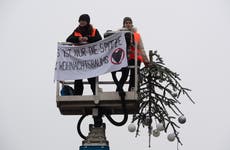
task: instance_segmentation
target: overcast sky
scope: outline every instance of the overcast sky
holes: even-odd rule
[[[230,1],[226,0],[157,0],[141,1],[119,0],[113,1],[103,0],[99,1],[53,0],[0,0],[0,49],[1,53],[0,66],[1,71],[0,84],[0,150],[76,150],[81,144],[82,139],[77,134],[76,126],[79,116],[62,116],[56,106],[55,93],[55,83],[53,82],[54,68],[56,57],[57,41],[65,41],[66,37],[76,28],[79,15],[87,12],[91,17],[91,22],[102,34],[109,29],[116,30],[122,26],[122,19],[126,16],[132,17],[135,25],[142,36],[146,51],[157,49],[168,67],[181,75],[183,85],[192,89],[191,95],[196,102],[194,106],[185,96],[180,107],[187,117],[187,124],[181,126],[180,135],[183,145],[179,149],[184,150],[206,149],[211,150],[229,150],[230,121],[229,117],[230,111],[229,87],[230,79],[229,59],[230,53]],[[146,135],[147,129],[141,129],[141,136],[137,138],[126,130],[129,123],[122,127],[116,127],[104,120],[107,124],[106,134],[109,141],[111,150],[126,149],[141,150],[148,150],[148,139]],[[176,150],[176,142],[168,142],[165,133],[158,138],[152,137],[151,148],[157,150]],[[87,133],[87,124],[93,121],[90,117],[84,123],[83,133]]]

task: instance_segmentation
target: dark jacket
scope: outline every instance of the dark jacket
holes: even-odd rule
[[[91,33],[93,29],[92,25],[88,25],[87,27],[82,28],[78,26],[74,31],[66,40],[66,42],[77,43],[75,44],[79,43],[79,39],[78,41],[79,36],[75,36],[74,33],[76,32],[80,33],[83,37],[88,37],[88,43],[91,43],[96,42],[102,39],[102,38],[98,30],[96,28],[96,31],[95,36],[91,36]]]

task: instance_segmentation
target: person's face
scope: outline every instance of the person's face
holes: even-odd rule
[[[124,25],[125,27],[126,28],[130,30],[131,28],[132,30],[132,26],[133,26],[131,21],[126,21]]]
[[[79,25],[82,26],[82,27],[87,25],[87,22],[82,20],[80,22],[79,20]]]

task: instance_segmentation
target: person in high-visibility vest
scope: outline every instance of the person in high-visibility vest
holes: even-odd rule
[[[133,27],[133,22],[131,18],[129,17],[125,17],[123,20],[123,28],[125,28],[133,33],[134,42],[135,42],[137,49],[137,64],[140,68],[141,61],[142,62],[146,65],[150,64],[149,63],[149,61],[144,49],[143,43],[140,35],[137,31],[136,28]],[[129,66],[131,66],[135,65],[135,46],[131,46],[130,50],[128,52],[128,62]],[[136,69],[132,68],[130,70],[129,87],[128,89],[130,92],[135,85],[135,70]]]
[[[101,40],[102,38],[98,30],[91,25],[90,22],[90,16],[87,14],[83,14],[79,17],[79,21],[78,19],[79,24],[75,30],[73,32],[67,39],[66,41],[69,42],[71,42],[75,44],[80,45],[84,44],[91,43]],[[75,80],[74,83],[74,95],[82,95],[83,93],[84,86],[83,85],[83,80],[81,79],[79,80]],[[95,95],[95,91],[96,87],[95,88],[96,77],[91,77],[93,78],[88,78],[88,82],[90,83],[90,86],[94,95]]]

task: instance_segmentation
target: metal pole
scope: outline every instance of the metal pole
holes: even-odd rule
[[[95,95],[98,95],[99,90],[99,86],[98,82],[100,81],[98,81],[99,79],[98,75],[96,78],[95,87]]]
[[[151,51],[150,49],[149,54],[150,62],[153,62],[153,57],[152,59],[153,53],[152,49]]]
[[[137,63],[137,43],[135,43],[135,93],[137,90],[138,82],[137,84],[138,80],[138,71],[137,73],[138,69],[137,66],[138,68]]]
[[[59,95],[59,87],[60,89],[59,85],[59,81],[55,81],[57,82],[56,85],[56,99],[58,99]]]
[[[98,94],[99,90],[99,80],[98,82],[99,78],[97,75],[95,85],[95,98],[94,102],[95,104],[99,104],[99,100],[100,102],[99,97],[99,92]]]

